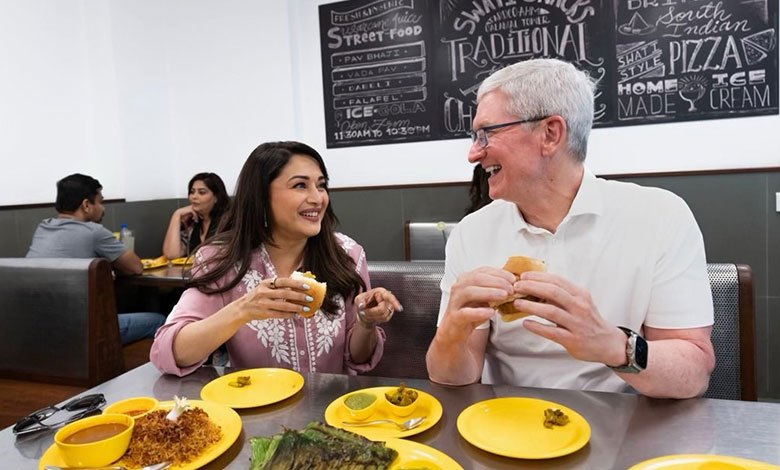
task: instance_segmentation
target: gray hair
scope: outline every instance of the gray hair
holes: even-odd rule
[[[489,92],[499,89],[509,97],[506,107],[507,112],[521,119],[554,115],[559,115],[565,119],[568,129],[567,143],[575,159],[585,161],[588,139],[593,120],[595,81],[584,71],[578,70],[573,64],[556,59],[533,59],[513,64],[494,73],[482,82],[478,90],[477,101]]]

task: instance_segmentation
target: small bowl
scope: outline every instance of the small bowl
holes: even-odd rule
[[[102,414],[124,414],[135,418],[139,418],[158,408],[159,401],[151,397],[132,397],[113,403],[105,408]]]
[[[385,402],[386,407],[390,410],[393,415],[400,417],[405,417],[411,415],[415,410],[420,400],[420,392],[416,390],[414,391],[418,394],[416,399],[410,404],[405,406],[399,406],[393,403],[389,400],[385,394],[383,394],[383,398]]]
[[[342,402],[343,407],[347,410],[352,418],[359,421],[367,419],[373,412],[377,402],[377,397],[372,393],[361,391],[347,395]],[[355,409],[347,405],[347,401],[357,396],[363,396],[372,397],[373,401],[369,404],[361,408]]]
[[[54,441],[58,448],[63,459],[67,465],[77,467],[98,467],[108,465],[122,457],[128,447],[135,422],[132,417],[122,414],[102,414],[82,419],[69,424],[59,430],[54,437]],[[120,432],[96,441],[81,444],[64,442],[70,437],[86,429],[111,424],[120,424],[127,427]]]

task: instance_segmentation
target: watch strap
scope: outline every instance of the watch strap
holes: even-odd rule
[[[626,334],[627,338],[626,345],[626,350],[627,364],[620,366],[607,366],[618,373],[628,373],[635,374],[645,370],[637,364],[636,357],[636,344],[639,340],[644,341],[644,339],[631,329],[625,327],[619,326],[618,327],[621,331]]]

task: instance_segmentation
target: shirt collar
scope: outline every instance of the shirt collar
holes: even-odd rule
[[[591,214],[600,216],[603,212],[603,201],[601,192],[599,188],[597,179],[593,173],[585,166],[581,183],[570,208],[569,211],[559,225],[559,228],[565,224],[569,220],[577,216]],[[524,230],[536,233],[539,232],[546,232],[546,230],[528,224],[520,211],[514,203],[504,201],[511,206],[515,215],[514,220],[515,229],[519,231]]]
[[[598,186],[597,178],[592,174],[588,168],[584,168],[583,178],[576,196],[573,201],[568,214],[564,219],[564,221],[568,218],[588,214],[601,215],[603,212],[603,201],[601,192]]]

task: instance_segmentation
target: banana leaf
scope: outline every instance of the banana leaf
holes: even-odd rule
[[[386,470],[398,455],[395,450],[385,447],[383,443],[374,442],[356,434],[316,422],[311,422],[301,431],[285,429],[280,433],[270,437],[255,437],[250,439],[252,453],[250,470],[326,470],[336,468],[343,470]]]

